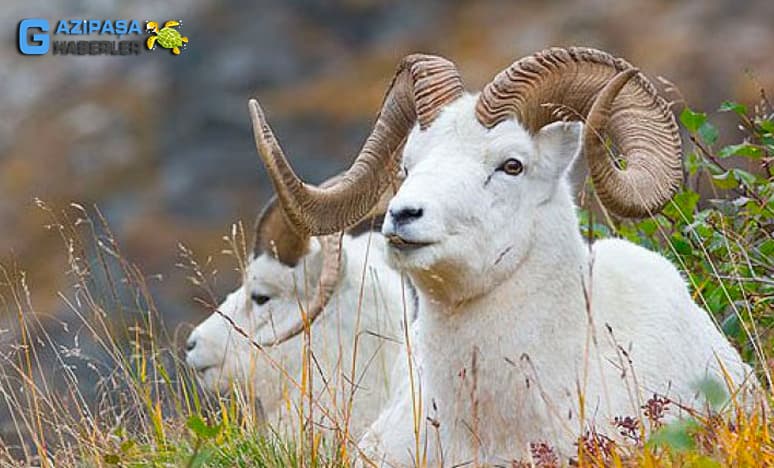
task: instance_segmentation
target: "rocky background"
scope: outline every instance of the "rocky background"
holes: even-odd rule
[[[150,284],[167,327],[181,335],[208,313],[193,302],[194,288],[176,265],[180,241],[204,257],[211,255],[219,274],[215,288],[220,297],[238,284],[233,259],[220,254],[223,236],[238,219],[248,225],[272,191],[254,150],[246,107],[248,96],[259,97],[285,149],[304,179],[318,182],[342,169],[352,159],[368,132],[396,64],[402,56],[415,51],[440,53],[456,61],[469,89],[477,89],[516,58],[551,45],[585,45],[605,49],[636,64],[651,77],[663,76],[676,84],[692,107],[712,112],[725,98],[751,104],[757,101],[760,88],[774,91],[774,4],[771,0],[615,1],[594,0],[574,3],[535,1],[482,2],[349,0],[337,3],[319,0],[248,1],[180,0],[121,2],[114,0],[63,1],[56,7],[42,0],[6,0],[2,2],[0,60],[0,264],[24,270],[37,314],[54,325],[72,319],[56,293],[69,288],[63,244],[56,234],[43,228],[48,218],[33,202],[37,197],[60,209],[72,202],[100,207],[129,258],[150,275],[161,275]],[[14,42],[19,19],[27,17],[74,18],[180,19],[190,46],[177,58],[164,51],[133,57],[30,57],[19,55]],[[0,351],[19,343],[6,299],[0,305]],[[62,326],[52,326],[52,334],[64,333]]]

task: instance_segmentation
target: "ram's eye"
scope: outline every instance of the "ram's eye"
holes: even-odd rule
[[[514,176],[518,175],[522,173],[524,168],[522,163],[517,159],[512,158],[505,161],[497,170],[501,171],[509,175]]]
[[[258,294],[256,293],[251,296],[253,301],[258,305],[262,305],[266,303],[271,299],[269,296],[265,295]]]

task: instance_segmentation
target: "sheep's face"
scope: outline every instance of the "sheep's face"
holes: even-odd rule
[[[539,210],[551,209],[551,203],[567,203],[568,197],[554,197],[559,190],[566,190],[565,173],[579,148],[580,123],[557,123],[548,125],[532,136],[513,119],[502,122],[488,130],[475,119],[475,96],[466,95],[446,107],[427,130],[412,130],[405,146],[403,159],[406,179],[390,203],[382,233],[390,240],[388,258],[392,266],[408,272],[421,288],[438,300],[455,303],[486,293],[513,273],[530,248],[535,217]]]
[[[311,250],[293,267],[285,265],[268,254],[261,254],[251,260],[247,268],[246,277],[241,287],[230,294],[217,309],[232,321],[233,325],[216,311],[193,330],[188,340],[186,361],[196,372],[203,385],[211,391],[223,392],[229,389],[231,383],[245,383],[258,380],[271,364],[235,329],[234,324],[256,341],[268,340],[298,320],[299,316],[298,300],[307,301],[306,291],[312,292],[317,283],[321,262],[321,255],[318,242],[312,241]]]

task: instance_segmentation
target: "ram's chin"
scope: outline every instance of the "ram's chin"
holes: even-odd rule
[[[232,380],[226,375],[221,367],[211,367],[197,373],[197,378],[201,385],[208,391],[212,393],[225,395],[230,392],[232,384]]]
[[[424,270],[430,269],[439,260],[440,246],[439,242],[432,244],[419,247],[403,248],[398,248],[391,246],[387,246],[387,261],[390,267],[402,271],[409,273],[413,271]]]

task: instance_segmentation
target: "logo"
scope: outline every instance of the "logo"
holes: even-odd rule
[[[50,37],[46,34],[41,34],[49,31],[49,24],[47,20],[40,18],[23,19],[19,24],[18,35],[18,43],[19,51],[25,55],[42,55],[48,52],[50,44]]]
[[[168,21],[161,27],[154,21],[145,21],[145,31],[141,27],[142,21],[127,19],[63,19],[53,22],[43,18],[26,18],[19,21],[17,43],[19,52],[24,55],[137,55],[154,50],[156,45],[169,50],[176,56],[187,46],[188,38],[179,32],[180,21]]]
[[[170,20],[166,22],[160,30],[158,23],[154,21],[148,21],[146,24],[146,31],[152,34],[146,39],[146,47],[150,50],[154,50],[157,44],[162,48],[169,49],[175,55],[181,54],[181,48],[185,47],[189,41],[188,37],[182,36],[178,29],[174,29],[182,24],[180,21]]]

